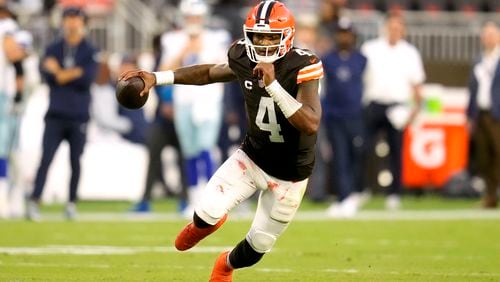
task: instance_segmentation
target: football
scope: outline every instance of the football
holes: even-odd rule
[[[146,102],[148,98],[148,94],[140,96],[141,91],[145,88],[145,84],[142,78],[135,76],[137,77],[132,77],[127,80],[121,80],[117,83],[116,90],[116,97],[119,103],[124,107],[128,109],[138,109],[142,107]]]

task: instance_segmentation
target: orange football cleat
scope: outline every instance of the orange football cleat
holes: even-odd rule
[[[232,282],[232,277],[233,269],[229,267],[227,261],[229,253],[229,251],[227,251],[220,254],[215,263],[209,282]]]
[[[199,228],[195,226],[193,222],[189,223],[178,235],[175,241],[175,245],[176,249],[180,251],[184,251],[189,249],[196,245],[196,244],[207,236],[214,232],[225,222],[227,218],[227,213],[219,221],[216,225],[206,228]]]

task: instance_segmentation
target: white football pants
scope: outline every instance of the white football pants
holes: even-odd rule
[[[256,191],[260,191],[257,209],[251,228],[247,235],[247,239],[255,250],[262,253],[270,250],[277,239],[287,227],[298,209],[306,188],[308,179],[296,182],[281,180],[267,174],[254,163],[242,150],[239,149],[227,159],[211,178],[203,191],[199,202],[195,209],[197,215],[210,224],[215,224],[235,206],[252,196]]]

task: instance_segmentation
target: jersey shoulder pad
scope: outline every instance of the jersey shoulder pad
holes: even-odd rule
[[[240,58],[244,55],[246,56],[245,42],[244,39],[239,39],[241,40],[237,40],[232,43],[228,51],[228,56],[229,60],[236,60]]]
[[[293,48],[290,53],[291,56],[290,61],[292,65],[292,68],[297,69],[297,84],[311,80],[323,78],[323,68],[321,60],[311,51],[307,49]]]

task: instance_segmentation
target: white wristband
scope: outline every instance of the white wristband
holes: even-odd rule
[[[294,98],[281,86],[277,80],[274,80],[271,84],[265,87],[266,90],[280,108],[286,118],[288,118],[291,116],[302,107],[302,103],[299,102]]]
[[[174,82],[174,72],[171,70],[166,70],[168,71],[154,72],[153,73],[156,78],[156,85],[164,85],[173,84]]]

